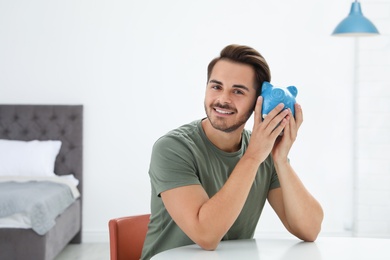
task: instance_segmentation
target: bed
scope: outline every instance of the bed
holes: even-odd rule
[[[33,228],[5,227],[0,228],[0,259],[8,260],[27,259],[52,260],[62,251],[67,244],[72,243],[81,243],[82,219],[83,155],[83,105],[0,105],[0,138],[4,143],[31,144],[35,142],[45,144],[51,142],[55,143],[59,141],[61,143],[58,149],[58,155],[53,159],[54,167],[53,165],[55,176],[65,176],[73,175],[78,182],[76,193],[78,192],[78,196],[59,215],[55,217],[55,224],[48,231],[43,234],[38,234]]]

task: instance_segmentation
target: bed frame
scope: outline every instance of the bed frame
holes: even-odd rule
[[[55,173],[59,175],[63,175],[72,173],[79,181],[78,189],[79,189],[81,196],[59,216],[56,219],[56,225],[43,236],[37,234],[31,229],[5,228],[0,228],[0,259],[9,259],[18,260],[29,259],[52,260],[61,252],[68,243],[81,243],[82,219],[83,156],[83,105],[0,105],[0,139],[19,140],[61,140],[62,144],[60,152],[56,159],[55,168]]]

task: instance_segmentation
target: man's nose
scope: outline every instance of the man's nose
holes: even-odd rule
[[[219,97],[219,102],[222,104],[231,103],[231,97],[230,92],[226,91],[223,91]]]

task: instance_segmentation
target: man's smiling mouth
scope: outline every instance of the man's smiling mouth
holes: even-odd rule
[[[215,111],[221,114],[226,114],[227,115],[234,114],[234,112],[223,110],[216,108],[214,108]]]

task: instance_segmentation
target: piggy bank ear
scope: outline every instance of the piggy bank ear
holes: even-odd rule
[[[291,86],[287,87],[287,88],[291,94],[295,97],[297,96],[298,91],[296,87],[294,86]]]
[[[268,83],[270,82],[264,81],[262,85],[262,92],[263,92],[268,89],[273,87],[272,84]]]

